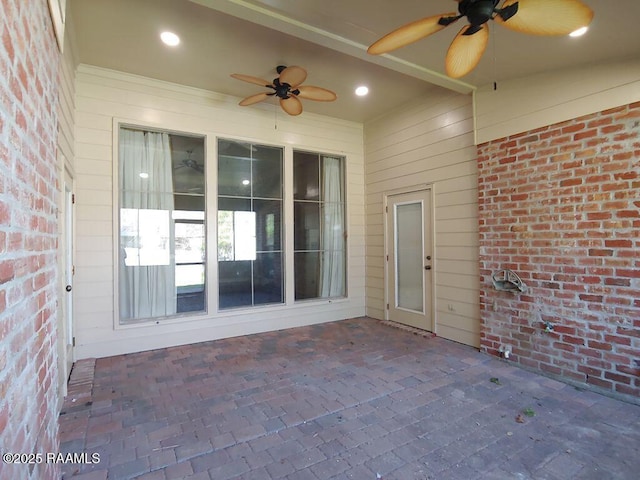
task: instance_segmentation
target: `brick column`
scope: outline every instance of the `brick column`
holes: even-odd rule
[[[0,197],[0,448],[3,453],[45,453],[58,451],[57,395],[56,320],[58,304],[57,279],[57,170],[56,161],[58,68],[59,56],[46,0],[2,0],[0,22]],[[58,465],[41,463],[30,465],[0,464],[0,479],[58,479],[61,473]]]

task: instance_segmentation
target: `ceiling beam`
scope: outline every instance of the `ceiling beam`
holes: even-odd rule
[[[389,69],[462,94],[468,94],[477,89],[474,85],[455,79],[413,63],[388,54],[377,56],[367,54],[367,46],[361,44],[306,23],[298,21],[287,16],[260,6],[249,3],[244,0],[189,0],[195,3],[253,23],[279,31],[316,44]]]

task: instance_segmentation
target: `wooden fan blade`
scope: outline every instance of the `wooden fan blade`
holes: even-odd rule
[[[337,96],[334,92],[324,88],[315,86],[307,85],[302,86],[298,87],[299,92],[296,97],[317,101],[323,101],[328,102],[336,100]]]
[[[518,12],[507,20],[503,20],[498,14],[495,18],[496,22],[512,30],[523,33],[538,35],[566,35],[582,27],[589,25],[593,19],[594,13],[589,7],[579,0],[506,0],[502,8],[518,2]]]
[[[239,103],[240,106],[246,106],[261,102],[262,101],[266,99],[270,96],[270,94],[266,92],[262,93],[261,93],[250,96],[245,98],[240,102]]]
[[[250,83],[262,86],[271,86],[272,82],[260,78],[242,74],[231,74],[231,77],[240,80]]]
[[[458,16],[457,12],[446,14],[438,15],[421,19],[403,26],[391,32],[378,40],[369,47],[367,51],[369,54],[378,55],[387,53],[410,44],[437,32],[443,29],[447,25],[441,25],[438,23],[441,18],[454,17]]]
[[[280,104],[283,110],[290,115],[295,116],[301,114],[303,109],[302,104],[299,99],[294,96],[290,96],[289,98],[285,99],[280,99]]]
[[[286,68],[281,72],[279,77],[280,83],[285,83],[289,84],[293,88],[294,88],[303,83],[307,76],[306,70],[301,67],[297,66],[291,66]]]
[[[445,67],[447,75],[453,78],[459,78],[467,74],[475,68],[479,62],[487,46],[489,38],[489,27],[485,22],[480,30],[471,35],[463,35],[469,26],[463,27],[452,42],[448,50],[445,61]]]

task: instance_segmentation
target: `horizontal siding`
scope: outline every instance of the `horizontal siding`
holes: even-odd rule
[[[443,233],[438,232],[436,235],[436,245],[460,246],[471,247],[477,247],[479,244],[478,240],[478,236],[476,232],[471,232],[453,233],[449,232]]]
[[[363,128],[361,124],[310,114],[293,118],[279,112],[274,118],[274,105],[260,105],[248,108],[237,107],[237,98],[103,69],[82,65],[78,68],[76,81],[74,163],[76,175],[76,279],[75,298],[77,358],[99,357],[342,319],[363,315],[365,311],[365,209]],[[228,137],[285,147],[289,153],[294,148],[345,155],[347,160],[348,298],[330,301],[320,301],[264,307],[229,312],[205,314],[188,318],[165,320],[159,323],[119,327],[114,312],[114,217],[114,125],[117,121],[150,127],[206,135],[210,140],[216,137]],[[286,290],[292,292],[292,262],[288,262]],[[292,224],[292,208],[285,208],[285,223]],[[292,229],[284,229],[290,237],[286,240],[292,245]]]
[[[431,186],[434,205],[434,298],[435,330],[438,335],[479,347],[479,284],[478,251],[477,161],[474,141],[471,97],[444,91],[435,102],[433,97],[412,103],[365,125],[366,219],[367,230],[366,241],[366,296],[367,314],[376,318],[385,318],[385,217],[383,206],[385,195],[407,189]]]
[[[594,65],[578,69],[541,74],[518,79],[501,81],[497,90],[489,86],[479,89],[476,93],[477,129],[477,144],[482,144],[486,142],[573,119],[581,116],[640,101],[640,59],[636,58],[623,62]]]

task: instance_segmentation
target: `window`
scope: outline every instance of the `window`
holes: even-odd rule
[[[294,151],[294,240],[295,300],[318,298],[341,297],[346,296],[345,285],[345,273],[346,249],[344,215],[343,159],[315,153]]]
[[[217,187],[217,271],[207,267],[207,224],[205,170],[205,139],[201,137],[123,126],[119,130],[119,225],[118,302],[120,324],[207,312],[207,274],[218,274],[218,310],[285,303],[283,202],[284,148],[218,138]],[[344,297],[346,293],[346,242],[345,227],[344,158],[294,150],[293,155],[293,265],[294,300]]]
[[[119,131],[119,205],[120,209],[119,274],[119,301],[120,323],[128,323],[139,320],[166,317],[188,312],[201,312],[205,310],[205,264],[206,252],[205,229],[205,193],[204,138],[122,127]]]
[[[218,242],[219,309],[279,303],[284,303],[282,232],[283,187],[282,183],[283,161],[283,150],[279,148],[220,139],[218,143]]]

